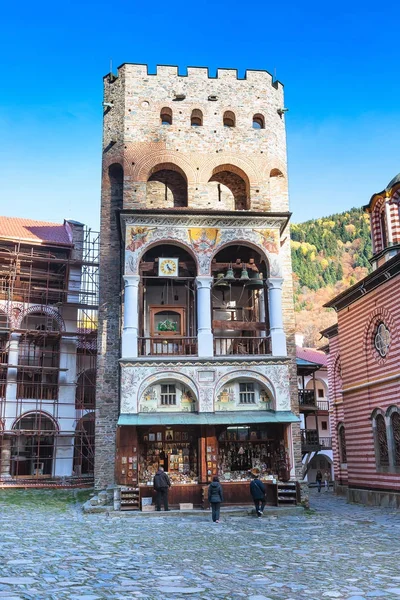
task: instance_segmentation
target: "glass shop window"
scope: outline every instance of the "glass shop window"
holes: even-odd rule
[[[176,405],[176,389],[175,385],[169,384],[164,384],[162,385],[161,386],[161,405]]]
[[[255,403],[255,395],[254,384],[252,383],[239,383],[240,387],[239,402],[242,404],[246,404]]]

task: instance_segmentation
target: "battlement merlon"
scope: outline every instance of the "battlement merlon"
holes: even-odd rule
[[[111,83],[118,79],[123,74],[129,74],[130,78],[135,77],[139,79],[159,77],[161,79],[174,77],[181,78],[186,78],[196,80],[206,80],[235,81],[242,82],[246,81],[251,84],[266,88],[268,86],[272,87],[276,89],[283,88],[283,84],[277,80],[274,81],[272,74],[265,70],[245,70],[245,77],[238,77],[238,73],[237,69],[233,69],[217,68],[215,77],[210,75],[208,67],[187,67],[186,72],[179,72],[179,67],[175,65],[156,65],[156,73],[150,73],[148,65],[144,64],[128,63],[124,63],[118,67],[118,75],[108,74],[103,78]]]

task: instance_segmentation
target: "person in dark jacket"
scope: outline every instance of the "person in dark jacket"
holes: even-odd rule
[[[260,517],[262,516],[265,507],[266,501],[266,492],[265,485],[260,481],[259,477],[260,471],[255,468],[251,470],[251,474],[253,478],[250,484],[250,492],[253,499],[256,511],[257,516]]]
[[[168,495],[169,487],[172,485],[168,476],[160,466],[154,478],[153,486],[156,491],[156,510],[159,511],[161,510],[161,501],[164,505],[164,511],[168,511]]]
[[[212,511],[212,518],[213,522],[219,523],[220,510],[220,506],[223,501],[223,490],[218,477],[214,475],[212,483],[209,485],[208,492],[208,499],[211,505]]]
[[[319,470],[318,469],[316,476],[316,480],[318,488],[318,491],[320,494],[321,490],[321,486],[323,475],[322,477],[322,472]]]

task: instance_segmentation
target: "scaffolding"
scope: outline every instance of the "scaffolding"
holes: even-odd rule
[[[94,468],[96,363],[97,351],[99,233],[72,222],[72,243],[68,245],[43,241],[39,244],[22,239],[18,240],[5,238],[0,241],[0,487],[64,487],[92,485]]]

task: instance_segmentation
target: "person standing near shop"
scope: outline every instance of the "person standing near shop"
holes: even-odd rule
[[[266,501],[266,490],[264,485],[259,478],[260,471],[256,467],[250,471],[253,478],[250,484],[250,492],[253,499],[256,511],[257,517],[261,517],[263,513],[265,507]]]
[[[220,511],[220,507],[223,500],[223,490],[218,477],[214,475],[212,483],[209,485],[208,492],[208,499],[211,505],[212,511],[212,521],[218,523],[219,523]]]
[[[168,504],[168,493],[171,483],[169,478],[162,467],[159,467],[158,471],[154,477],[153,486],[156,491],[156,510],[159,511],[161,510],[161,502],[163,502],[164,507],[164,511],[169,511]]]

